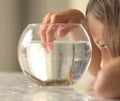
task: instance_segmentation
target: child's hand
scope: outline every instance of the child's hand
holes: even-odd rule
[[[72,9],[67,9],[69,10],[57,11],[59,12],[50,13],[48,14],[44,17],[42,22],[38,33],[43,43],[42,45],[43,47],[48,52],[52,50],[54,46],[52,44],[48,45],[47,43],[52,42],[55,40],[55,34],[54,36],[56,29],[59,27],[56,27],[52,24],[58,23],[80,23],[80,21],[84,19],[84,17],[82,13],[78,10]],[[64,37],[67,33],[69,30],[69,28],[63,28],[61,25],[61,30],[59,31],[59,35],[60,37]],[[51,24],[50,26],[47,25]]]
[[[116,98],[120,98],[120,57],[113,59],[105,69],[100,71],[98,75],[97,79],[95,83],[94,88],[97,94],[103,96],[103,97]]]

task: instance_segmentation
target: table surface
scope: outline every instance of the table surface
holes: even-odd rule
[[[92,83],[92,79],[88,80],[85,75],[79,83],[69,88],[61,87],[41,87],[37,85],[32,82],[25,76],[24,76],[22,72],[1,72],[0,75],[0,101],[120,101],[120,100],[105,99],[97,96],[93,91],[91,86],[90,85],[91,81]]]

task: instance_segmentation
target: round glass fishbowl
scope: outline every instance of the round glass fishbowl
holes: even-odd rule
[[[34,82],[41,86],[59,86],[72,85],[78,82],[87,69],[88,69],[91,59],[92,50],[91,43],[90,39],[84,27],[80,24],[68,23],[70,24],[56,23],[54,24],[30,24],[26,27],[21,36],[19,40],[18,49],[18,58],[20,66],[24,74],[30,79]]]

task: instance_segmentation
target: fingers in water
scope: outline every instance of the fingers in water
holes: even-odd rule
[[[55,35],[57,31],[58,26],[53,25],[55,24],[50,24],[46,32],[47,42],[54,42],[56,40]]]
[[[45,52],[48,53],[52,52],[54,48],[54,42],[49,43],[45,43],[41,42],[41,45]]]
[[[47,52],[47,47],[45,43],[46,43],[46,33],[47,27],[45,25],[44,28],[41,24],[38,32],[38,34],[41,40],[41,46],[43,47],[46,52]]]
[[[43,49],[44,48],[47,53],[50,53],[54,48],[54,44],[55,46],[54,42],[56,39],[56,38],[60,37],[64,37],[66,35],[70,32],[74,30],[76,27],[77,26],[73,26],[69,25],[67,26],[64,24],[57,23],[55,24],[43,24],[40,26],[39,35],[41,39],[41,41],[43,42],[42,45]]]
[[[47,46],[47,52],[49,53],[53,51],[55,45],[52,41],[52,43],[48,43]]]

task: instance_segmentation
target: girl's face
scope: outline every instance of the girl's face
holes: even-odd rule
[[[95,43],[100,50],[101,52],[101,57],[102,55],[101,60],[101,68],[107,67],[106,66],[111,59],[112,57],[110,53],[109,48],[108,49],[107,45],[104,40],[104,34],[107,34],[107,32],[105,32],[105,29],[103,24],[93,16],[91,15],[93,14],[89,14],[88,17],[88,25],[90,33],[92,36]]]

